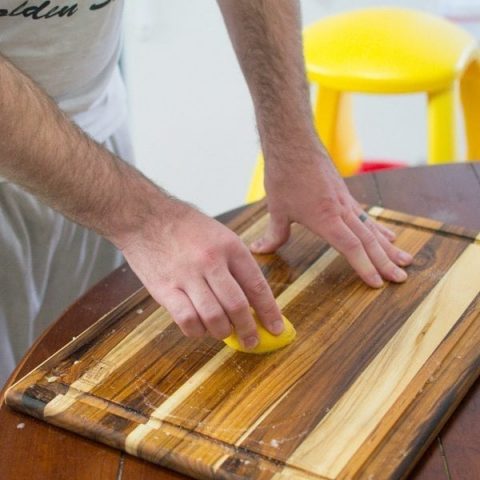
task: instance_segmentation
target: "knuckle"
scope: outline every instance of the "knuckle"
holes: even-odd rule
[[[173,317],[174,317],[176,323],[183,328],[188,329],[189,329],[196,325],[197,321],[196,314],[195,316],[192,312],[184,311],[181,311],[174,313]]]
[[[184,332],[187,337],[192,338],[201,338],[205,336],[206,332],[206,331],[203,327],[199,326],[194,328],[193,328],[187,333]]]
[[[218,248],[216,246],[212,246],[205,249],[200,252],[198,256],[199,258],[199,263],[204,266],[210,269],[215,269],[219,262],[220,256]]]
[[[330,222],[326,222],[323,227],[325,233],[329,235],[332,240],[332,241],[339,243],[343,240],[345,236],[344,234],[344,230],[342,227],[341,223],[336,220],[334,220]]]
[[[385,245],[381,244],[383,250],[388,258],[393,261],[394,259],[398,257],[399,251],[394,246],[387,242]]]
[[[257,330],[255,325],[250,323],[243,326],[236,329],[239,337],[245,339],[252,336],[257,336]]]
[[[374,246],[377,242],[376,237],[369,229],[365,234],[363,238],[363,242],[365,246],[370,247]]]
[[[228,306],[228,311],[232,313],[233,314],[237,314],[242,312],[246,310],[249,306],[248,302],[245,298],[238,297],[230,299]]]
[[[252,261],[252,257],[250,252],[246,245],[245,245],[238,239],[234,239],[230,244],[228,248],[228,252],[231,256],[236,258],[241,261],[250,262]]]
[[[389,272],[391,269],[392,273],[395,270],[396,266],[391,260],[385,253],[382,253],[382,255],[378,257],[378,261],[373,263],[375,263],[377,267],[377,268],[381,270],[383,272]]]
[[[341,214],[341,208],[338,199],[330,195],[322,199],[321,203],[318,206],[318,214],[323,218],[329,218],[333,219]]]
[[[231,333],[231,331],[232,331],[230,326],[226,326],[228,327],[222,327],[221,329],[219,328],[214,334],[213,332],[213,336],[219,340],[222,340],[228,337]]]
[[[358,237],[354,236],[350,236],[348,237],[344,237],[340,240],[339,245],[345,250],[355,250],[361,247],[362,244]]]
[[[225,317],[221,319],[210,319],[209,321],[205,320],[204,321],[207,328],[212,335],[214,337],[221,340],[229,336],[232,330],[231,325]]]
[[[263,317],[272,317],[278,315],[279,311],[279,309],[274,300],[267,305],[263,305],[262,311]]]
[[[243,245],[239,238],[234,234],[232,232],[228,231],[227,233],[219,238],[219,241],[223,248],[227,250],[237,249]]]
[[[259,277],[255,278],[249,283],[248,288],[249,293],[255,296],[261,296],[267,293],[269,289],[268,285],[266,281],[263,277]]]
[[[202,316],[203,321],[207,324],[211,325],[215,324],[223,319],[224,315],[223,310],[217,307],[213,307],[211,306],[207,308],[206,307]]]

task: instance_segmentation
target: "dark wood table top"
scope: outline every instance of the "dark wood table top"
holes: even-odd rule
[[[0,480],[42,479],[111,480],[182,479],[186,477],[60,429],[14,411],[4,405],[2,393],[0,409]],[[387,171],[349,178],[347,182],[356,199],[363,203],[382,206],[415,215],[424,216],[480,231],[480,163],[411,168]],[[480,380],[477,381],[427,450],[409,478],[425,480],[480,479]],[[128,266],[118,269],[95,286],[65,312],[30,349],[7,383],[7,386],[28,372],[81,332],[141,285]],[[219,216],[220,221],[233,222],[241,216],[248,214],[248,207]]]

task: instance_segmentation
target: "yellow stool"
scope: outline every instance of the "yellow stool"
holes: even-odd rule
[[[351,11],[325,18],[306,28],[304,32],[304,49],[308,81],[318,86],[317,96],[314,108],[314,120],[318,133],[340,172],[343,176],[357,173],[361,164],[361,154],[352,119],[350,92],[387,94],[425,92],[428,96],[428,162],[432,164],[457,160],[455,149],[454,93],[456,81],[460,79],[460,91],[463,107],[467,138],[467,159],[480,159],[480,60],[477,43],[474,37],[455,25],[439,17],[418,11],[400,8],[382,7]],[[263,178],[263,158],[259,158],[246,200],[251,202],[264,197]]]

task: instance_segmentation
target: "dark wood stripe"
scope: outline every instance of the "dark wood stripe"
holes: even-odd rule
[[[328,250],[329,245],[323,241],[306,229],[298,225],[292,226],[292,235],[289,241],[274,254],[264,255],[256,255],[255,257],[269,283],[275,297],[277,297],[292,284]]]
[[[199,345],[198,339],[185,339],[175,324],[168,328],[163,337],[158,337],[116,371],[99,387],[94,390],[92,394],[109,399],[143,415],[149,415],[174,393],[183,384],[225,346],[222,342],[211,339],[206,339]],[[116,426],[127,434],[134,429],[136,425],[121,424]],[[107,412],[105,416],[99,420],[103,424],[110,424],[113,420]]]

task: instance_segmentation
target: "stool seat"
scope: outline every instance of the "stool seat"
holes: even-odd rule
[[[352,11],[325,18],[304,29],[304,48],[307,74],[310,81],[335,90],[371,93],[405,93],[440,90],[452,84],[471,61],[477,53],[477,43],[472,35],[444,19],[423,12],[391,7],[378,7]]]
[[[480,160],[480,57],[477,39],[454,24],[436,16],[421,11],[394,7],[373,7],[339,14],[324,18],[306,28],[303,35],[306,70],[309,82],[317,87],[313,118],[316,130],[340,173],[345,176],[359,173],[362,165],[362,151],[353,120],[351,97],[352,93],[387,94],[423,93],[427,96],[428,162],[434,164],[457,161],[455,107],[457,85],[462,104],[466,138],[466,160]],[[260,154],[247,197],[248,202],[257,200],[265,194],[263,183],[263,158]]]

